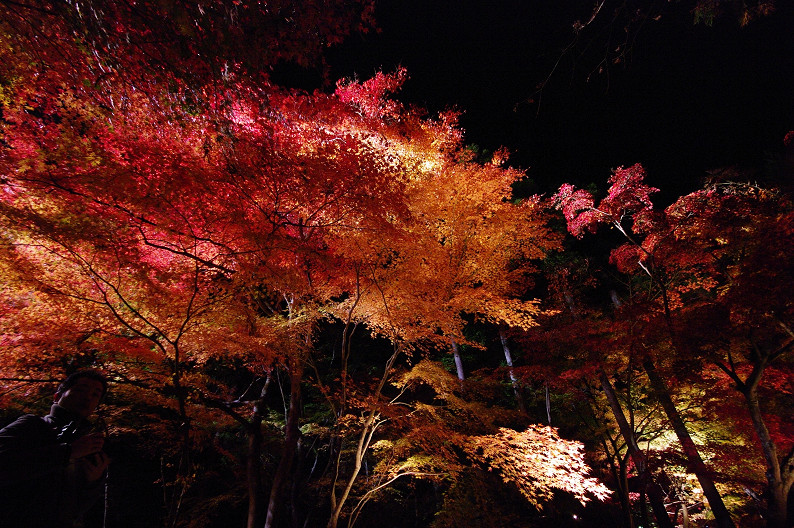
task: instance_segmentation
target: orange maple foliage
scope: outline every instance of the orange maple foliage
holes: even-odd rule
[[[552,498],[554,490],[561,490],[572,494],[583,504],[594,498],[604,501],[612,492],[595,478],[587,477],[590,469],[584,460],[584,448],[581,443],[560,438],[554,429],[548,426],[532,426],[521,432],[501,427],[496,434],[472,437],[466,451],[475,459],[482,461],[487,467],[500,473],[504,481],[515,484],[530,503],[540,508],[544,503]]]
[[[569,493],[583,504],[592,499],[605,500],[610,491],[595,478],[587,476],[590,470],[584,459],[584,447],[580,442],[562,439],[553,428],[531,424],[521,430],[505,427],[505,423],[517,421],[517,412],[463,398],[459,381],[434,362],[423,360],[397,378],[394,383],[404,393],[420,392],[425,396],[402,407],[411,409],[391,418],[397,427],[405,427],[404,435],[399,440],[384,441],[376,445],[376,455],[382,458],[377,470],[392,478],[410,471],[416,478],[437,479],[442,476],[454,482],[462,480],[473,464],[495,472],[508,485],[515,486],[533,507],[540,509],[551,500],[555,490]]]
[[[258,3],[217,1],[200,8],[173,2],[141,2],[137,12],[124,3],[97,1],[61,5],[31,1],[44,10],[27,26],[21,5],[2,3],[1,62],[0,181],[0,267],[9,277],[0,294],[5,313],[0,328],[8,353],[0,357],[0,373],[9,378],[42,374],[74,360],[104,366],[128,397],[175,409],[173,437],[183,445],[182,483],[190,484],[190,447],[220,408],[243,425],[260,424],[223,404],[235,395],[206,372],[214,361],[240,359],[250,372],[265,377],[275,367],[289,373],[291,393],[281,460],[270,495],[271,513],[275,510],[297,446],[302,383],[318,327],[328,318],[343,322],[347,333],[356,323],[392,340],[395,349],[368,395],[348,389],[346,369],[328,392],[341,435],[357,433],[362,440],[355,464],[340,469],[330,491],[335,520],[340,514],[383,413],[387,413],[382,393],[398,354],[416,344],[434,343],[440,336],[461,338],[465,314],[521,329],[531,327],[540,311],[536,301],[522,299],[532,264],[558,243],[545,226],[546,216],[535,201],[511,202],[511,185],[523,174],[499,166],[503,153],[485,166],[467,157],[455,116],[449,112],[430,119],[388,97],[406,77],[402,71],[361,82],[341,82],[333,94],[310,94],[280,89],[263,76],[249,75],[254,65],[292,57],[317,30],[331,42],[355,26],[349,18],[338,24],[317,9],[294,21],[302,31],[256,36],[279,46],[262,46],[265,57],[251,57],[237,46],[235,14],[244,9],[281,27],[280,11],[295,8],[294,2],[269,3],[272,13]],[[222,44],[219,54],[199,54],[217,40]],[[152,34],[175,46],[150,45]],[[362,420],[351,420],[350,409],[362,412]],[[184,66],[164,67],[187,56]],[[359,2],[366,16],[369,2]]]

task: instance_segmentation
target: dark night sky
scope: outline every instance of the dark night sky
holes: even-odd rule
[[[461,121],[468,142],[490,149],[503,145],[515,152],[510,163],[527,169],[539,192],[552,191],[562,181],[604,184],[613,167],[641,162],[647,167],[651,183],[662,188],[666,199],[698,188],[706,170],[732,165],[762,166],[765,159],[781,154],[783,135],[794,127],[794,8],[789,0],[779,0],[778,13],[741,28],[729,16],[710,27],[692,24],[692,16],[681,4],[671,3],[667,14],[658,21],[646,23],[634,44],[629,64],[610,67],[608,73],[585,79],[604,52],[603,32],[591,25],[574,53],[563,58],[541,96],[530,104],[537,84],[549,75],[562,50],[573,38],[571,22],[587,16],[594,2],[577,0],[380,0],[376,14],[382,32],[352,37],[344,45],[330,50],[328,57],[331,79],[354,75],[365,79],[378,70],[393,71],[399,64],[407,68],[410,78],[398,98],[436,111],[453,106],[465,112]],[[610,28],[619,35],[622,25]]]

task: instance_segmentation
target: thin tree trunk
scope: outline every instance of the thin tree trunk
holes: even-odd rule
[[[590,413],[590,417],[596,425],[588,432],[592,436],[598,435],[607,461],[616,485],[616,489],[621,507],[621,528],[635,528],[630,501],[628,478],[628,465],[630,458],[629,452],[621,453],[620,439],[622,436],[620,432],[613,436],[607,423],[601,418],[600,403],[589,382],[583,385],[582,393],[588,397],[589,403],[586,407]]]
[[[463,367],[462,359],[459,352],[459,348],[457,343],[453,337],[451,337],[451,346],[455,363],[456,368],[457,376],[460,381],[465,381],[465,375]]]
[[[748,408],[757,434],[761,442],[767,465],[766,475],[768,491],[767,512],[768,516],[767,528],[788,528],[792,524],[787,522],[788,510],[788,496],[794,482],[794,448],[784,460],[779,460],[776,446],[763,420],[760,408],[760,404],[756,390],[757,384],[742,390],[746,399]]]
[[[301,409],[301,384],[304,368],[302,359],[298,357],[291,360],[290,373],[290,399],[286,427],[285,441],[282,456],[273,479],[265,522],[265,528],[272,528],[279,513],[282,503],[283,487],[289,476],[298,443],[300,433],[299,428],[299,421]]]
[[[328,528],[336,528],[343,508],[349,496],[356,479],[361,469],[363,461],[379,423],[377,408],[372,408],[367,416],[359,438],[355,455],[353,469],[338,499],[336,495],[336,479],[332,485],[331,497],[332,513],[328,523]],[[392,369],[400,351],[399,347],[395,347],[393,354],[386,363],[383,375],[374,394],[376,400],[381,396],[383,389],[391,374]],[[337,460],[337,475],[339,469]]]
[[[508,371],[517,404],[520,412],[527,415],[527,409],[525,401],[519,385],[519,382],[514,373],[512,357],[504,330],[500,328],[499,331],[499,335],[505,357],[505,361],[508,367]]]
[[[619,461],[619,482],[621,507],[623,515],[624,528],[635,528],[634,518],[633,517],[631,508],[630,493],[628,482],[628,459],[622,456]],[[620,456],[618,452],[616,456]]]
[[[647,503],[647,493],[641,492],[639,500],[641,525],[641,527],[651,526],[651,521],[649,515]]]
[[[669,391],[660,375],[659,375],[651,358],[646,358],[643,362],[643,367],[649,378],[650,383],[657,400],[661,405],[675,432],[681,445],[690,470],[696,475],[714,516],[717,528],[735,528],[734,524],[708,470],[688,432],[685,424],[673,401]],[[672,344],[677,354],[681,356],[680,340],[673,324],[672,314],[663,270],[656,270],[651,273],[647,267],[646,272],[657,282],[662,297],[664,318]]]
[[[616,441],[608,434],[605,431],[602,435],[601,442],[609,464],[614,479],[616,483],[622,515],[622,524],[623,528],[634,528],[635,526],[632,514],[631,509],[628,481],[628,470],[627,470],[629,454],[621,456],[619,448]],[[610,452],[610,443],[612,447]]]
[[[711,476],[709,471],[699,454],[697,447],[693,441],[680,414],[675,406],[664,382],[658,373],[652,360],[648,358],[643,361],[643,367],[649,379],[652,388],[667,417],[670,421],[681,445],[690,470],[696,475],[716,521],[716,526],[720,528],[734,528],[734,524],[727,509],[724,504]]]
[[[190,420],[187,414],[187,391],[181,384],[180,349],[177,344],[173,342],[174,353],[173,370],[171,374],[171,378],[177,400],[178,410],[181,422],[179,428],[182,443],[176,478],[177,482],[181,481],[178,486],[174,486],[174,490],[172,495],[168,522],[176,527],[183,499],[188,487],[188,479],[191,472],[192,463],[191,456],[191,427]]]
[[[647,461],[643,452],[639,447],[636,441],[635,435],[624,414],[615,392],[605,372],[601,370],[600,375],[600,381],[621,433],[626,443],[628,451],[636,467],[649,499],[658,524],[662,528],[673,528],[673,524],[664,506],[664,499],[660,487],[656,484],[647,468]]]
[[[350,476],[334,508],[328,523],[328,528],[336,528],[343,508],[345,503],[348,498],[353,485],[361,469],[363,460],[368,448],[376,428],[377,418],[376,411],[371,411],[366,420],[360,436],[355,455],[354,466]]]
[[[779,322],[780,326],[792,337],[774,350],[762,350],[753,343],[753,350],[749,355],[753,363],[753,369],[744,381],[736,371],[729,354],[729,367],[719,360],[714,363],[735,382],[737,390],[743,395],[755,430],[761,444],[766,463],[768,528],[788,528],[794,525],[794,519],[787,519],[788,513],[789,496],[794,485],[794,448],[781,460],[778,455],[777,448],[763,419],[757,390],[765,370],[768,365],[787,351],[794,343],[794,333],[784,322]]]
[[[681,501],[682,515],[682,528],[689,528],[690,526],[688,510],[686,502],[684,498],[683,497]]]
[[[248,507],[247,528],[259,528],[263,525],[265,510],[261,465],[262,433],[261,429],[267,392],[271,381],[271,377],[269,373],[253,409],[252,418],[246,429],[248,444],[248,450],[246,458],[246,470],[249,501]]]
[[[547,381],[544,385],[545,393],[545,405],[547,417],[548,425],[550,426],[552,425],[551,412],[551,406],[550,393],[548,383]]]
[[[260,467],[262,438],[261,429],[261,425],[262,421],[261,417],[254,413],[254,418],[247,428],[248,451],[246,458],[246,467],[248,498],[248,507],[247,528],[260,528],[262,525],[264,499],[262,489],[262,481]]]

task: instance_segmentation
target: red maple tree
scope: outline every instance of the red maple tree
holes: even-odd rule
[[[719,367],[733,382],[744,398],[767,465],[768,522],[770,526],[783,526],[786,521],[786,497],[792,481],[788,468],[792,453],[781,457],[777,451],[779,443],[789,448],[789,435],[771,433],[765,420],[778,424],[774,415],[765,418],[758,394],[764,372],[771,372],[770,380],[779,379],[775,371],[790,369],[784,358],[791,346],[791,308],[789,296],[784,293],[790,281],[790,269],[786,255],[791,242],[791,207],[789,197],[776,190],[733,181],[712,183],[702,190],[682,197],[664,211],[654,210],[648,196],[653,190],[644,184],[642,167],[617,170],[607,197],[597,206],[588,193],[564,185],[558,198],[571,232],[579,237],[603,223],[610,225],[624,234],[625,243],[612,251],[610,261],[622,272],[635,279],[645,277],[648,283],[642,302],[632,308],[635,317],[648,321],[634,328],[645,334],[644,345],[667,340],[676,365],[688,365],[689,370],[705,361]],[[648,356],[643,366],[669,417],[677,412],[670,399],[664,397],[664,383],[653,360]],[[773,401],[777,398],[773,391],[767,393]]]

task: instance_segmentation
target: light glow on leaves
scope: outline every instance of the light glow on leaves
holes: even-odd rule
[[[498,471],[505,482],[514,484],[529,502],[540,509],[544,502],[550,501],[555,489],[570,493],[583,504],[594,498],[604,500],[610,496],[611,492],[606,486],[594,478],[588,476],[590,469],[584,460],[584,447],[581,443],[560,438],[552,427],[534,425],[521,432],[501,427],[497,434],[472,437],[466,451],[474,458],[484,463],[489,469]]]

